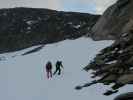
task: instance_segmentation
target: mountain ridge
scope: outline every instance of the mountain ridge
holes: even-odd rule
[[[44,45],[50,43],[52,43],[67,39],[75,39],[82,36],[86,35],[86,33],[88,33],[90,29],[96,22],[99,19],[100,15],[93,15],[85,13],[73,12],[67,12],[52,10],[48,9],[36,8],[28,8],[20,7],[18,8],[5,8],[0,10],[0,53],[15,51],[19,50],[33,46],[38,45]]]

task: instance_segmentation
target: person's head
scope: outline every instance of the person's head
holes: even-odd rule
[[[61,63],[63,62],[58,60],[57,62]]]
[[[46,62],[49,64],[52,62],[50,61]]]

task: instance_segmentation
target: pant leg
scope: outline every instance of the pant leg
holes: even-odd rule
[[[47,71],[47,77],[49,80],[49,71]]]
[[[58,71],[58,75],[62,74],[61,73],[61,69],[59,67]]]
[[[50,70],[50,73],[49,71],[50,74],[51,79],[52,77],[52,70]]]
[[[56,68],[55,72],[52,74],[55,75],[57,73],[58,69]]]

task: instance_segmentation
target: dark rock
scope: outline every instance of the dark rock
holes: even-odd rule
[[[26,52],[22,54],[23,56],[26,55],[36,52],[40,50],[45,46],[42,45],[38,47]]]
[[[133,100],[133,92],[128,92],[130,93],[125,93],[117,96],[114,100]]]
[[[109,90],[103,94],[107,96],[118,92],[118,90],[112,91],[113,90]]]

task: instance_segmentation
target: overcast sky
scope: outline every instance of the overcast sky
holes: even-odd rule
[[[58,10],[73,11],[83,12],[92,13],[101,13],[110,5],[117,1],[118,0],[0,0],[0,8],[6,8],[21,7],[27,7],[42,8],[48,8]]]

